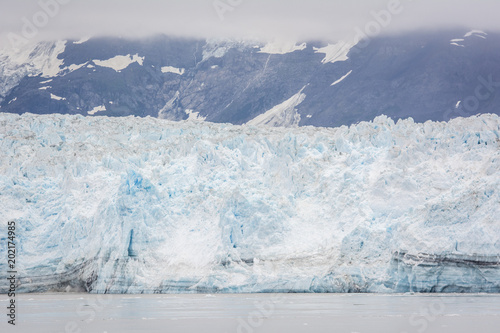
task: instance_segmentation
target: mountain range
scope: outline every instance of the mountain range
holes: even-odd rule
[[[354,124],[383,114],[395,119],[412,117],[416,122],[439,121],[485,113],[500,114],[500,34],[479,31],[453,30],[449,31],[409,33],[391,36],[381,36],[359,43],[310,41],[298,43],[265,43],[252,41],[184,39],[161,35],[139,40],[120,38],[97,38],[44,42],[20,49],[0,51],[0,112],[46,114],[54,113],[99,116],[148,116],[174,120],[203,120],[218,123],[265,125],[290,127],[307,125],[329,127]]]

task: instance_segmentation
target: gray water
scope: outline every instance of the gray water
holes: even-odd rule
[[[384,295],[362,294],[268,294],[210,295],[100,295],[78,294],[23,294],[16,297],[16,327],[7,324],[6,307],[8,303],[6,295],[1,298],[0,305],[3,310],[0,332],[101,333],[130,332],[215,332],[219,333],[260,332],[349,332],[366,333],[370,332],[427,333],[438,332],[477,333],[500,332],[500,295]]]

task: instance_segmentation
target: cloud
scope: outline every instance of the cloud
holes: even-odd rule
[[[213,37],[302,40],[335,40],[349,38],[357,29],[366,30],[374,22],[379,22],[381,33],[394,33],[424,29],[442,29],[458,27],[492,30],[500,30],[500,23],[496,16],[500,9],[500,3],[496,0],[342,0],[164,0],[27,0],[22,1],[9,1],[3,4],[0,16],[0,38],[2,45],[17,37],[29,40],[43,40],[106,35],[128,37],[138,37],[160,33],[179,36],[207,38]],[[391,8],[397,9],[392,13]]]

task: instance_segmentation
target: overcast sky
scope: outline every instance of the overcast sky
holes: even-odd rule
[[[496,0],[319,0],[21,0],[0,0],[0,44],[18,37],[27,40],[75,38],[91,35],[119,35],[125,37],[137,37],[158,33],[192,37],[229,37],[280,40],[305,40],[318,39],[330,41],[349,38],[359,31],[371,31],[376,34],[395,33],[411,30],[426,29],[442,29],[459,27],[480,29],[489,31],[500,30],[500,1]],[[381,13],[378,22],[374,13]]]

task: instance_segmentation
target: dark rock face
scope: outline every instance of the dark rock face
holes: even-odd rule
[[[270,54],[259,52],[260,48],[251,43],[176,39],[163,36],[137,41],[118,39],[95,39],[79,44],[68,41],[63,52],[58,55],[63,70],[48,83],[43,83],[48,79],[35,72],[20,79],[6,70],[0,71],[3,81],[10,80],[4,96],[0,96],[1,112],[20,113],[29,112],[38,114],[57,113],[86,115],[97,106],[105,107],[106,111],[96,112],[95,115],[120,116],[149,116],[177,120],[186,120],[191,112],[209,121],[243,124],[289,99],[301,90],[307,96],[296,108],[300,118],[299,125],[330,126],[348,125],[384,114],[395,119],[413,117],[416,121],[441,120],[481,113],[500,113],[500,35],[476,33],[464,38],[465,31],[448,31],[439,33],[425,33],[377,38],[352,48],[348,54],[349,60],[323,63],[326,54],[314,52],[327,44],[322,42],[309,42],[304,50],[283,54]],[[97,65],[96,60],[106,60],[127,55],[140,57],[143,61],[135,61],[119,70]],[[7,89],[15,78],[18,82],[13,88]],[[331,85],[347,74],[351,73],[336,85]],[[83,65],[76,69],[70,65]],[[62,99],[54,99],[51,94]]]
[[[0,96],[2,112],[44,114],[48,113],[87,114],[97,106],[105,107],[106,111],[96,112],[95,115],[121,116],[149,116],[177,120],[187,119],[190,112],[196,112],[208,121],[243,124],[289,99],[303,89],[306,98],[295,108],[300,115],[300,125],[329,126],[349,125],[385,114],[395,119],[413,117],[416,121],[441,120],[481,113],[500,113],[500,35],[474,34],[463,38],[465,31],[450,31],[441,33],[415,34],[378,38],[351,49],[346,60],[333,63],[321,63],[326,54],[315,52],[315,48],[325,47],[326,43],[310,41],[304,50],[283,54],[259,53],[260,48],[249,43],[225,41],[184,40],[162,36],[139,41],[130,41],[122,39],[92,39],[79,45],[69,42],[58,58],[64,62],[61,68],[65,68],[46,85],[47,76],[26,76],[4,96]],[[136,55],[143,59],[142,64],[137,61],[120,70],[97,65],[95,60],[105,60],[124,55]],[[183,74],[161,70],[167,66],[177,69]],[[348,73],[351,73],[336,85],[331,85]],[[83,65],[72,72],[70,65]],[[51,94],[65,99],[51,99]],[[462,40],[454,43],[455,38]]]

